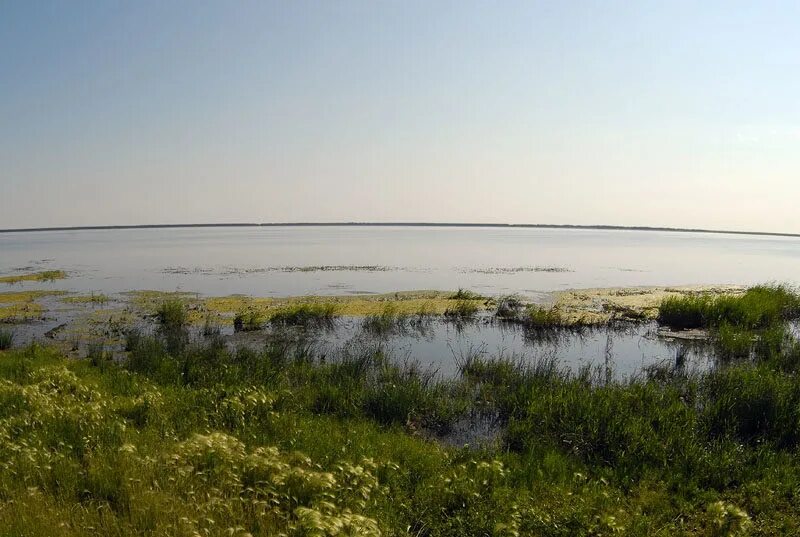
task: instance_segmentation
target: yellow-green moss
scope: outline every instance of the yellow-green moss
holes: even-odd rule
[[[10,284],[14,284],[28,281],[33,282],[47,282],[67,278],[67,272],[60,270],[51,270],[32,273],[4,276],[0,277],[0,283]]]
[[[196,324],[201,323],[210,318],[219,320],[231,318],[241,312],[254,312],[265,319],[269,319],[275,314],[288,308],[302,304],[329,304],[335,306],[336,315],[347,316],[365,316],[381,314],[388,303],[392,304],[397,314],[420,314],[439,315],[444,314],[455,302],[464,300],[455,298],[453,292],[429,291],[411,291],[372,295],[320,296],[305,296],[277,298],[236,295],[203,298],[193,293],[146,291],[126,293],[132,297],[132,304],[149,314],[153,314],[161,303],[167,300],[181,300],[187,305],[189,322]],[[482,297],[469,300],[479,309],[487,309],[491,303]]]
[[[588,289],[572,290],[555,293],[553,297],[553,306],[567,324],[601,324],[613,318],[646,319],[655,319],[658,313],[658,307],[662,300],[668,297],[698,294],[736,294],[744,292],[744,288],[739,286],[686,286],[684,287],[643,287]]]
[[[44,307],[35,301],[41,297],[63,294],[63,291],[21,291],[17,292],[12,292],[0,293],[0,322],[16,322],[39,318],[44,313]]]

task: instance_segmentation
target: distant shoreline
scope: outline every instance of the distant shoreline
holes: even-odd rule
[[[553,224],[464,223],[410,222],[277,222],[273,223],[211,223],[189,224],[160,224],[81,226],[0,229],[0,233],[16,233],[62,231],[149,229],[204,228],[267,227],[454,227],[554,229],[593,230],[701,233],[740,235],[787,237],[800,237],[800,233],[718,230],[695,228],[684,228],[640,226],[593,225]]]

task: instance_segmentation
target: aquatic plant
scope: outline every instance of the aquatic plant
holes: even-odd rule
[[[10,349],[13,344],[14,337],[14,333],[12,331],[4,329],[0,329],[0,350],[5,350]]]
[[[557,328],[569,325],[558,310],[554,308],[546,308],[536,305],[529,305],[525,310],[523,321],[524,325],[534,328]]]
[[[67,273],[62,270],[49,270],[40,272],[6,276],[0,277],[0,283],[15,284],[28,281],[33,282],[51,282],[60,279],[64,279],[67,277]]]
[[[462,321],[469,320],[475,317],[479,310],[480,309],[477,303],[471,299],[457,299],[454,304],[450,305],[444,313],[445,318],[457,321]]]
[[[678,329],[719,327],[724,324],[747,330],[762,329],[779,322],[797,317],[800,313],[800,297],[790,288],[780,285],[765,285],[749,288],[744,294],[715,296],[706,294],[671,297],[666,298],[659,307],[658,322]]]
[[[219,326],[214,322],[211,315],[206,315],[201,333],[205,338],[218,337],[222,334]],[[236,326],[236,323],[234,319],[234,326]]]
[[[243,311],[236,314],[233,321],[234,330],[235,332],[248,331],[257,331],[261,329],[264,321],[263,315],[258,311],[254,309],[249,309],[244,311]]]
[[[481,295],[475,292],[471,291],[467,289],[459,288],[457,292],[453,294],[450,298],[453,300],[484,300],[485,298]]]
[[[366,316],[362,323],[362,328],[367,331],[376,334],[383,334],[394,331],[402,330],[409,321],[411,316],[405,313],[400,313],[395,303],[391,302],[387,302],[378,314]],[[424,316],[423,312],[420,316]]]
[[[188,319],[187,311],[185,303],[179,300],[166,300],[158,308],[156,314],[158,320],[165,329],[171,330],[180,329],[186,326]]]
[[[499,298],[495,314],[498,319],[506,321],[517,321],[520,317],[521,312],[524,308],[524,304],[520,298],[516,296],[507,296]]]

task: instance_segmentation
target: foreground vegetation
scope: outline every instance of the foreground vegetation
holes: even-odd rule
[[[0,535],[240,535],[417,535],[421,536],[602,535],[788,535],[800,533],[800,346],[785,323],[795,316],[793,291],[779,287],[760,287],[734,301],[702,306],[715,339],[747,333],[748,354],[704,373],[688,371],[679,364],[652,368],[633,379],[615,382],[590,367],[571,373],[550,360],[528,363],[477,354],[459,357],[460,377],[444,381],[415,364],[392,361],[379,345],[349,346],[335,356],[319,355],[300,335],[272,334],[262,350],[228,348],[211,321],[194,342],[185,328],[191,319],[184,303],[168,302],[157,308],[159,327],[154,333],[129,332],[125,360],[115,361],[102,346],[92,346],[84,360],[67,360],[55,349],[36,346],[0,352]],[[368,320],[375,332],[426,319],[386,306]],[[483,441],[466,448],[452,445],[465,426],[493,423]],[[560,320],[534,309],[512,307],[543,327]],[[288,310],[281,325],[309,319],[308,311]],[[677,305],[662,303],[665,316]]]

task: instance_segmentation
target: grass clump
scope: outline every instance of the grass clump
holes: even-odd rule
[[[0,329],[0,350],[7,350],[11,348],[13,344],[14,338],[14,334],[12,331],[4,329]]]
[[[179,329],[185,327],[188,322],[188,315],[186,305],[181,300],[167,300],[158,307],[156,314],[157,319],[162,326],[167,329]]]
[[[365,316],[361,324],[362,331],[375,336],[385,336],[389,334],[418,335],[424,335],[430,329],[433,318],[430,307],[422,303],[416,312],[401,310],[395,302],[387,302],[378,313]]]
[[[261,313],[254,309],[250,309],[245,311],[237,313],[233,320],[234,332],[243,332],[257,331],[261,329],[264,321],[263,316]]]
[[[525,305],[522,301],[515,297],[508,297],[500,300],[497,307],[496,316],[500,321],[520,324],[526,328],[534,330],[541,330],[572,327],[571,326],[577,327],[583,324],[579,321],[571,322],[555,307],[546,307],[536,304],[529,304]]]
[[[455,303],[448,307],[444,313],[445,318],[457,321],[465,321],[473,319],[477,314],[480,309],[479,305],[474,300],[468,299],[457,299]]]
[[[293,304],[278,310],[271,315],[270,322],[274,324],[288,326],[318,326],[331,324],[335,318],[337,313],[337,308],[335,304],[331,303],[303,303],[299,304]]]
[[[720,358],[724,360],[750,358],[775,360],[787,355],[781,352],[787,336],[786,322],[800,316],[800,296],[784,285],[754,286],[741,295],[725,295],[721,296],[699,295],[667,298],[659,306],[658,322],[677,329],[690,329],[701,328],[710,330]]]
[[[159,330],[164,337],[170,352],[177,353],[187,345],[189,340],[188,325],[188,313],[186,305],[182,300],[167,300],[160,305],[157,310],[156,316],[160,324]]]
[[[529,305],[525,310],[523,319],[523,323],[527,326],[533,328],[561,328],[569,325],[566,320],[556,308],[546,308],[535,305]]]
[[[383,308],[380,313],[373,315],[369,315],[364,318],[362,325],[365,330],[378,334],[388,332],[398,327],[403,322],[404,316],[399,314],[395,305],[391,303],[387,303]]]
[[[453,300],[460,300],[477,301],[486,300],[483,296],[473,291],[467,289],[459,288],[457,292],[453,294],[450,298]]]
[[[659,307],[658,322],[679,329],[702,328],[716,328],[725,324],[748,330],[762,329],[786,320],[796,318],[800,313],[800,296],[786,286],[773,285],[751,287],[743,295],[725,295],[721,296],[699,295],[666,298]]]

